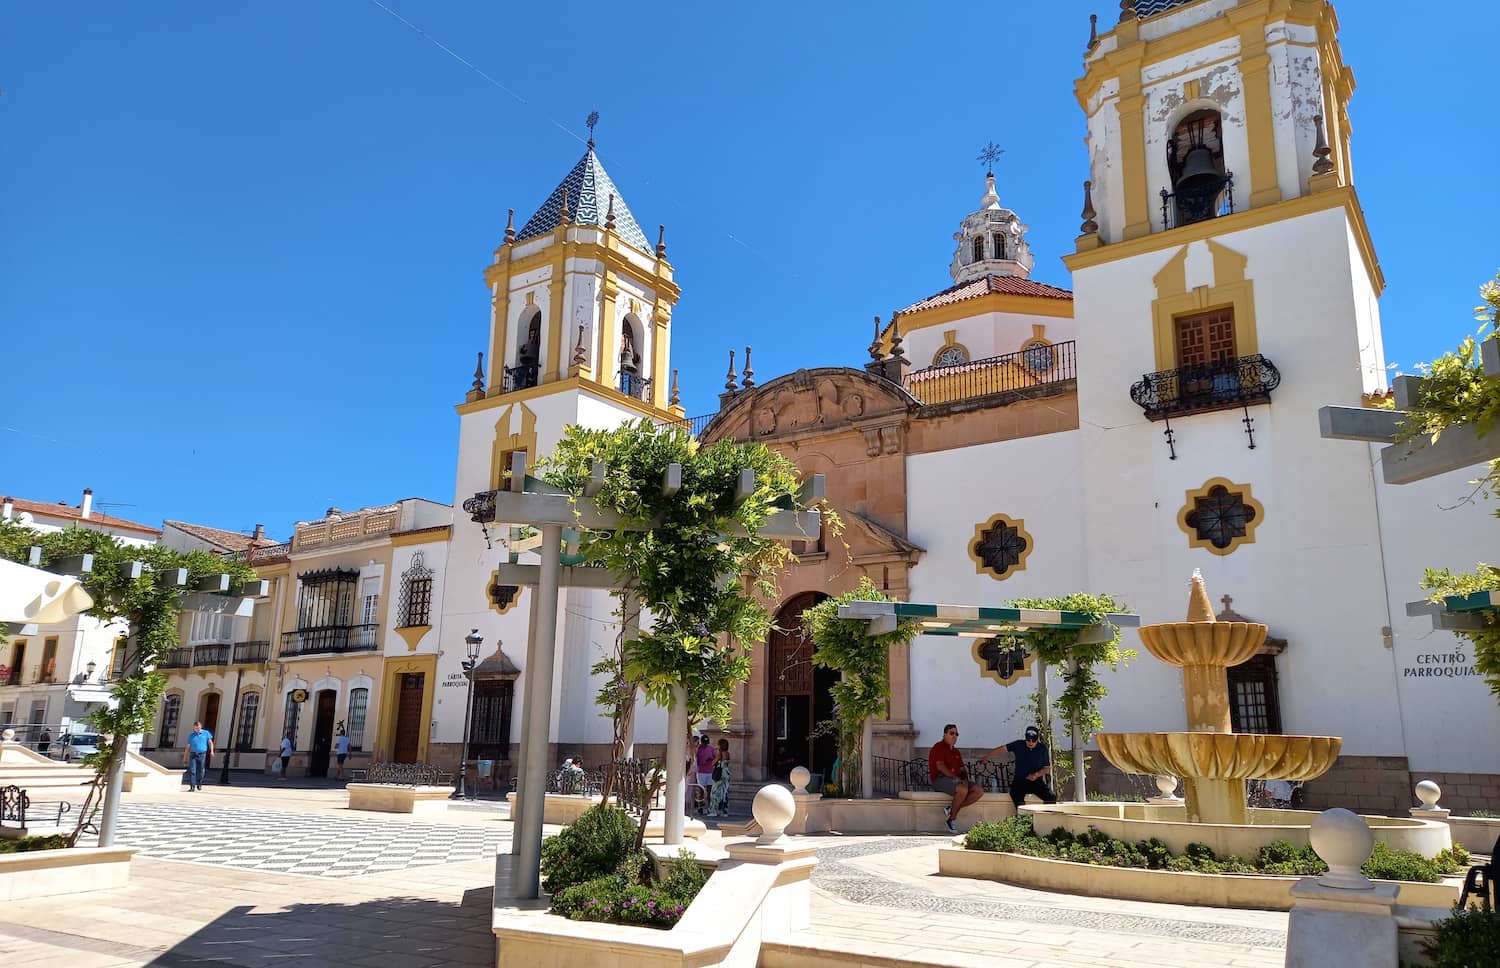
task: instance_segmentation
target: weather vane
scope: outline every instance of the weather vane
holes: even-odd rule
[[[599,120],[599,115],[596,110],[590,112],[586,119],[586,125],[589,130],[588,146],[594,147],[594,130]]]
[[[994,164],[1005,151],[992,141],[983,148],[977,158],[977,160],[986,165],[988,174],[993,176],[993,170]]]

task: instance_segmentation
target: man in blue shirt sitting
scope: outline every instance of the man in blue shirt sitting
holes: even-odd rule
[[[199,791],[205,772],[207,759],[212,755],[214,748],[212,732],[202,728],[202,723],[195,721],[184,748],[184,763],[187,767],[187,779],[190,791]]]
[[[1011,742],[995,748],[984,755],[980,760],[986,760],[1004,750],[1013,755],[1014,769],[1009,794],[1018,809],[1028,794],[1034,794],[1047,803],[1057,803],[1057,798],[1048,785],[1047,780],[1051,770],[1048,746],[1040,742],[1040,730],[1034,726],[1028,726],[1024,733],[1024,739]]]

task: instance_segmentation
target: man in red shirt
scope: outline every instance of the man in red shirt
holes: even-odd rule
[[[955,724],[945,724],[943,738],[931,748],[928,759],[929,777],[935,791],[952,795],[953,801],[946,811],[945,825],[950,832],[957,833],[956,819],[961,809],[978,801],[983,794],[982,785],[970,782],[965,769],[962,755],[956,748],[959,733]]]

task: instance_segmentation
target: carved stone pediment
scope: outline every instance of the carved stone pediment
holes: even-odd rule
[[[854,424],[864,430],[873,419],[884,425],[873,428],[873,454],[898,452],[902,445],[901,424],[919,403],[902,388],[853,368],[830,367],[798,370],[741,393],[705,428],[704,440],[727,438],[765,440],[847,429]]]

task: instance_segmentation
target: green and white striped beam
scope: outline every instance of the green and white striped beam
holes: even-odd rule
[[[873,636],[893,632],[901,622],[914,621],[922,625],[922,634],[976,638],[986,638],[1003,634],[1023,635],[1031,629],[1079,629],[1081,642],[1109,640],[1114,635],[1109,627],[1139,627],[1139,616],[1131,613],[1111,613],[1099,618],[1089,613],[1056,610],[894,602],[853,602],[839,607],[839,618],[868,622],[868,634]]]
[[[1446,596],[1439,602],[1425,600],[1406,603],[1407,616],[1430,616],[1434,629],[1452,631],[1471,631],[1491,628],[1490,619],[1500,608],[1500,592],[1488,591],[1464,595]]]

